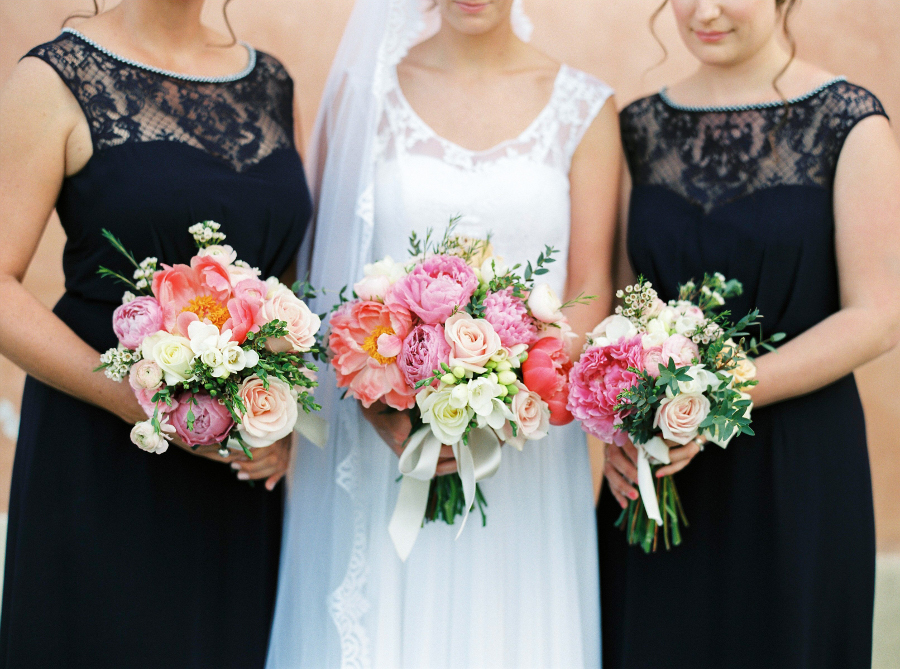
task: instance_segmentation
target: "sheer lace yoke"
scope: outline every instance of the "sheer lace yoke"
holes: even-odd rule
[[[842,145],[856,123],[870,115],[886,115],[882,104],[868,91],[838,78],[801,97],[791,100],[787,108],[781,102],[735,107],[686,107],[672,102],[665,92],[639,100],[625,108],[621,115],[623,140],[634,185],[663,185],[707,212],[761,190],[779,186],[812,186],[831,189]]]
[[[258,163],[278,149],[293,148],[293,81],[277,60],[246,45],[249,63],[240,73],[219,77],[207,77],[178,74],[149,66],[118,56],[74,30],[67,29],[55,40],[32,49],[27,55],[43,60],[55,69],[77,99],[89,123],[95,153],[111,147],[137,142],[170,141],[190,145],[226,162],[236,171],[240,172]]]
[[[401,154],[424,155],[463,170],[477,170],[506,159],[523,158],[553,166],[567,172],[571,158],[589,124],[612,92],[606,85],[581,71],[562,65],[556,76],[549,101],[525,130],[517,136],[484,150],[467,149],[437,134],[415,111],[402,92],[396,70],[392,70],[385,98],[383,115],[379,127],[379,152],[388,157]]]

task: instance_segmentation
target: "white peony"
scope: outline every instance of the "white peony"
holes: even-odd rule
[[[633,323],[626,317],[619,315],[612,315],[603,320],[588,336],[588,338],[592,345],[605,346],[615,343],[623,339],[629,339],[637,335],[637,330]]]
[[[534,317],[539,320],[545,323],[556,323],[564,318],[560,310],[562,304],[558,297],[555,295],[549,285],[545,283],[535,285],[527,300],[527,305]]]
[[[428,424],[433,433],[442,443],[450,445],[457,443],[465,432],[474,413],[470,407],[456,407],[451,404],[450,400],[452,388],[447,387],[435,392],[431,387],[427,387],[417,395],[416,400],[420,410],[423,423]]]

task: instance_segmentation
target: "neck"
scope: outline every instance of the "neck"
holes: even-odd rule
[[[791,55],[774,35],[765,46],[746,60],[736,63],[722,66],[706,64],[701,64],[695,75],[695,79],[713,104],[730,101],[756,100],[774,92],[773,83],[789,63]]]
[[[201,16],[204,0],[124,0],[113,11],[118,10],[122,28],[134,42],[152,50],[192,50],[206,44],[206,31],[201,21]]]
[[[436,49],[436,54],[442,65],[448,69],[476,74],[486,70],[501,69],[511,61],[519,41],[515,35],[509,22],[504,22],[491,31],[477,35],[470,35],[459,32],[444,22],[438,34],[433,38]]]

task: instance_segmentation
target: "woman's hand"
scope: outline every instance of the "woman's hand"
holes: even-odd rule
[[[683,446],[674,442],[664,441],[670,449],[669,454],[671,464],[662,467],[654,474],[658,479],[678,472],[685,468],[699,452],[703,450],[707,440],[704,436],[699,436],[694,439]]]
[[[399,458],[411,433],[411,420],[407,411],[397,411],[390,409],[380,402],[376,402],[369,408],[361,407],[362,413],[366,420],[371,424],[382,439]],[[440,476],[455,473],[457,469],[457,464],[452,451],[452,446],[442,446],[436,471],[436,475]]]
[[[621,447],[605,443],[604,474],[608,482],[612,494],[623,509],[628,506],[629,500],[633,501],[638,499],[639,495],[635,487],[637,483],[637,450],[629,439],[626,444]]]
[[[265,448],[253,449],[253,459],[249,460],[242,452],[238,452],[239,458],[234,458],[231,465],[234,470],[238,471],[237,478],[243,481],[265,479],[265,488],[272,491],[280,479],[285,475],[290,464],[290,457],[293,435],[289,435]]]

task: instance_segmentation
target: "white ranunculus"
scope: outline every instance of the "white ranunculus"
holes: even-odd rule
[[[226,268],[234,263],[237,258],[237,254],[230,245],[211,245],[198,251],[198,257],[203,257],[210,256],[216,259]]]
[[[461,408],[453,406],[450,401],[452,389],[448,387],[435,392],[429,388],[417,395],[416,400],[420,410],[423,423],[428,424],[434,435],[443,443],[449,445],[457,443],[465,432],[474,413],[471,408],[467,406]]]
[[[619,315],[612,315],[601,321],[587,337],[593,345],[604,346],[617,342],[624,338],[631,338],[637,335],[637,330],[633,323],[626,317]]]
[[[484,260],[481,265],[480,270],[481,279],[483,283],[488,284],[497,277],[505,275],[508,271],[508,267],[502,257],[496,256],[492,256]]]
[[[170,386],[188,380],[195,355],[192,350],[188,339],[166,333],[165,335],[156,339],[151,352],[151,359],[155,361],[163,372],[166,384]],[[156,338],[155,334],[150,336]]]
[[[717,375],[705,369],[703,365],[697,365],[689,368],[687,374],[691,377],[691,381],[678,381],[679,392],[686,394],[702,394],[707,392],[711,388],[714,390],[719,388],[721,381]]]
[[[546,323],[556,323],[564,318],[560,310],[562,304],[558,297],[555,295],[549,285],[545,283],[535,285],[528,298],[527,305],[533,315],[536,319]]]
[[[168,447],[168,435],[174,434],[175,428],[164,421],[160,421],[160,430],[158,433],[152,424],[151,420],[147,420],[138,423],[133,427],[130,436],[133,443],[143,450],[152,453],[160,454],[165,452]]]
[[[677,317],[674,323],[674,328],[676,333],[685,336],[690,336],[696,331],[700,323],[696,319],[689,315],[682,315]]]

